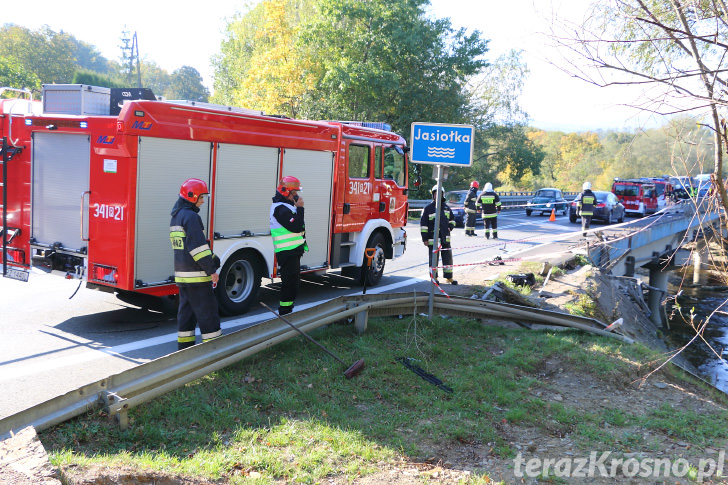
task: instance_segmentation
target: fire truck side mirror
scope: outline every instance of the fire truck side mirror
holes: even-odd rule
[[[420,187],[422,184],[421,172],[421,168],[418,164],[413,164],[413,169],[416,176],[414,183],[415,188],[416,187]]]

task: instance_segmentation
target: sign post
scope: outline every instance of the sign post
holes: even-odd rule
[[[410,162],[414,163],[436,165],[437,173],[436,177],[437,183],[435,202],[435,215],[433,240],[429,255],[431,284],[428,311],[431,320],[433,312],[435,279],[438,269],[441,210],[444,197],[442,186],[443,166],[459,166],[468,167],[472,166],[474,129],[472,125],[451,125],[435,123],[425,123],[415,122],[411,124],[410,153]]]

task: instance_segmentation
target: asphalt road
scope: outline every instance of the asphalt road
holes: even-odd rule
[[[87,289],[76,280],[67,280],[34,268],[27,283],[0,277],[0,418],[6,417],[39,403],[176,350],[176,323],[173,318],[124,303],[109,294]],[[455,265],[470,265],[491,260],[498,254],[503,258],[528,258],[540,254],[567,251],[577,245],[581,235],[578,226],[569,223],[567,216],[557,216],[556,222],[550,222],[547,215],[526,217],[522,211],[503,212],[499,219],[499,239],[497,244],[492,240],[464,237],[464,229],[456,229],[452,237]],[[427,252],[421,241],[418,223],[407,226],[408,248],[403,257],[387,262],[384,278],[377,287],[367,289],[367,293],[394,292],[406,290],[430,291],[427,270]],[[335,272],[305,278],[297,302],[299,308],[344,295],[361,293],[362,288]],[[223,331],[228,332],[271,317],[270,313],[255,309],[246,315],[222,319]],[[277,306],[277,285],[265,280],[260,296],[262,301],[273,307]]]

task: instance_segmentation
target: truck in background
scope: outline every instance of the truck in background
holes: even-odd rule
[[[625,213],[641,217],[651,213],[655,213],[658,209],[658,193],[655,181],[642,179],[615,179],[612,187],[612,191],[618,198],[625,208]],[[662,186],[663,200],[663,207],[665,202],[664,200],[665,188],[666,187]]]
[[[87,287],[116,293],[121,299],[134,300],[134,296],[172,297],[177,294],[169,234],[170,211],[183,181],[194,176],[207,182],[212,194],[201,215],[214,252],[221,258],[220,281],[216,289],[221,311],[227,314],[243,314],[256,299],[262,277],[278,277],[269,227],[269,206],[280,176],[292,175],[300,179],[306,200],[306,236],[310,250],[302,257],[302,271],[309,273],[340,269],[343,274],[373,286],[381,280],[386,260],[402,255],[406,247],[408,165],[406,140],[382,123],[295,120],[232,107],[195,102],[151,100],[147,93],[121,92],[122,102],[112,102],[110,89],[83,85],[44,85],[42,101],[1,100],[0,137],[3,143],[3,241],[4,275],[27,280],[29,267],[38,263],[85,280]],[[368,267],[365,249],[375,249],[375,257]],[[116,116],[112,104],[122,106]]]

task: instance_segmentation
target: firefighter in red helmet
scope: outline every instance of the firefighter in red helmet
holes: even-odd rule
[[[475,231],[476,225],[476,216],[477,214],[476,205],[478,198],[479,181],[472,181],[464,202],[464,210],[466,215],[465,228],[465,236],[477,236]]]
[[[304,210],[304,199],[298,194],[302,187],[298,178],[290,176],[284,176],[280,181],[270,209],[270,226],[276,260],[280,270],[279,274],[282,281],[279,300],[279,314],[284,315],[292,312],[300,281],[300,261],[302,256],[308,249],[305,239]]]
[[[178,199],[171,212],[170,235],[174,256],[175,282],[179,289],[179,303],[177,319],[178,331],[178,350],[192,346],[196,343],[195,328],[199,326],[203,342],[218,337],[222,334],[217,302],[213,290],[213,284],[217,284],[219,277],[216,271],[220,266],[219,258],[213,254],[205,235],[203,223],[199,213],[201,207],[209,193],[207,185],[202,179],[190,178],[181,185]]]

